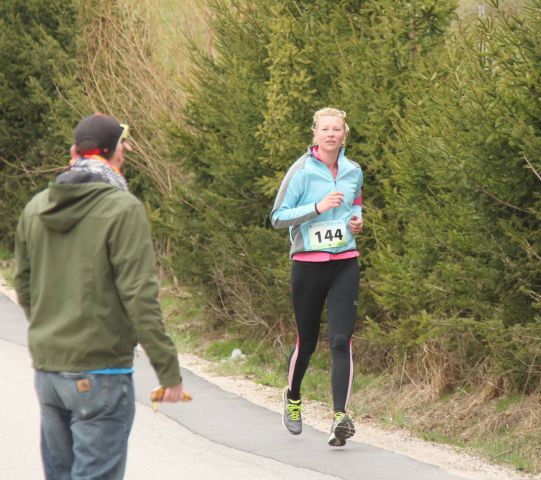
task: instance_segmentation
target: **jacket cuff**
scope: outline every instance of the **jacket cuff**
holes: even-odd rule
[[[159,379],[160,383],[160,385],[164,387],[164,388],[168,388],[176,386],[183,383],[182,378],[182,377],[179,372],[179,376],[171,376],[163,377]]]

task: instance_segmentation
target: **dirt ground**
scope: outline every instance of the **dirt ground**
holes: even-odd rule
[[[357,432],[353,440],[373,446],[393,451],[423,462],[432,464],[450,472],[472,480],[541,480],[541,476],[522,475],[504,467],[492,465],[474,456],[459,452],[457,448],[423,441],[412,436],[406,431],[396,429],[390,430],[382,429],[370,420],[356,420]],[[238,394],[253,403],[277,412],[281,412],[281,389],[257,384],[246,378],[225,376],[214,373],[215,364],[193,355],[180,353],[179,358],[181,366],[215,384],[224,390]],[[327,432],[330,426],[332,413],[328,406],[318,402],[304,401],[303,422],[319,430]],[[0,276],[0,291],[16,302],[16,295],[4,279]]]

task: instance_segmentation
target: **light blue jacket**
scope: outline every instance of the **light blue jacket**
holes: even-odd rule
[[[338,172],[335,180],[328,167],[321,161],[315,158],[310,149],[292,165],[283,180],[279,190],[270,216],[272,225],[276,228],[289,227],[291,245],[290,256],[296,253],[314,251],[323,251],[331,253],[339,253],[356,249],[355,236],[350,232],[348,224],[352,216],[362,217],[361,196],[363,180],[363,174],[360,166],[346,157],[343,147],[338,156]],[[345,245],[330,247],[313,247],[313,232],[311,240],[310,233],[319,227],[314,224],[325,225],[337,220],[344,221],[346,232]],[[316,210],[315,205],[327,195],[338,190],[344,194],[344,202],[339,206],[319,215]],[[332,227],[329,234],[331,238],[335,231]]]

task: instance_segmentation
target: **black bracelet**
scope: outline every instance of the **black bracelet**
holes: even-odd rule
[[[320,213],[317,207],[317,203],[315,203],[314,206],[315,206],[315,210],[318,215],[320,215]]]

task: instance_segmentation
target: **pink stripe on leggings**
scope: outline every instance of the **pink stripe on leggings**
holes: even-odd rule
[[[353,368],[352,347],[352,340],[350,337],[349,347],[350,365],[350,369],[349,382],[347,395],[344,408],[346,408],[349,401],[351,390],[353,378]]]
[[[289,368],[288,383],[288,387],[291,392],[294,372],[296,364],[298,358],[299,348],[299,344],[300,342],[299,337],[297,334],[296,346],[290,361]]]

